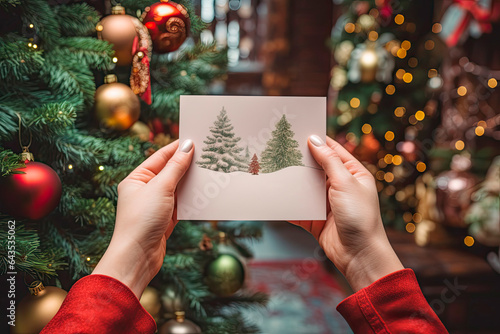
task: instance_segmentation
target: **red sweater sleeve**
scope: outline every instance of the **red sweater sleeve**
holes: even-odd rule
[[[431,333],[435,334],[448,333],[443,325],[422,294],[414,273],[411,269],[404,269],[388,275],[378,280],[369,286],[362,289],[347,298],[338,305],[337,309],[349,324],[354,333]]]
[[[42,331],[41,334],[56,333],[60,334],[89,333],[154,333],[156,329],[156,323],[146,310],[142,307],[136,296],[126,285],[111,277],[103,275],[89,275],[76,282],[70,290],[58,312]]]

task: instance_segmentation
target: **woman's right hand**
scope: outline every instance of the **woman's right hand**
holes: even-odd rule
[[[308,141],[309,148],[314,158],[325,171],[328,178],[327,182],[328,192],[328,215],[326,221],[296,221],[291,223],[301,226],[308,231],[316,238],[328,257],[346,278],[353,290],[357,291],[371,284],[378,279],[397,270],[403,269],[402,265],[387,239],[380,214],[377,189],[372,174],[356,159],[338,143],[328,137],[326,145],[318,136],[311,136]]]

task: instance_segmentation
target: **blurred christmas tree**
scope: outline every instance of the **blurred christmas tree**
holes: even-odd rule
[[[121,1],[123,6],[113,7],[113,14],[102,18],[96,9],[85,3],[74,1],[56,2],[40,0],[0,0],[0,109],[0,226],[0,272],[15,272],[27,282],[36,279],[67,289],[79,278],[92,272],[107,246],[113,230],[118,183],[142,161],[160,147],[176,139],[178,135],[179,96],[183,94],[207,94],[210,81],[224,76],[227,62],[226,53],[198,42],[198,33],[204,28],[188,1],[157,3],[153,1]],[[242,308],[265,303],[267,297],[242,290],[220,298],[213,283],[222,276],[234,273],[232,287],[244,287],[244,258],[252,255],[238,240],[259,237],[261,232],[259,224],[229,222],[217,224],[180,222],[169,241],[164,266],[140,300],[158,322],[161,333],[168,333],[179,324],[175,319],[160,326],[180,310],[206,333],[257,333],[257,328],[243,319]],[[240,255],[232,266],[223,269],[216,260],[230,248]],[[9,230],[15,220],[15,252],[9,253]],[[34,315],[26,314],[31,319],[21,319],[23,312],[18,309],[18,323],[31,323]],[[225,232],[224,250],[218,247],[219,231]],[[31,327],[40,329],[41,322]]]
[[[449,232],[467,233],[464,218],[471,203],[471,195],[478,187],[494,157],[499,154],[498,112],[495,108],[500,102],[496,88],[500,73],[492,69],[498,66],[498,48],[493,41],[498,38],[499,2],[495,1],[359,1],[340,1],[343,9],[332,32],[332,45],[336,64],[332,70],[332,78],[329,90],[329,133],[342,143],[362,161],[375,176],[380,196],[384,222],[406,230],[410,233],[417,232],[416,241],[422,245],[435,241],[442,243],[448,240]],[[474,239],[466,235],[469,239],[455,239],[471,247]],[[498,207],[498,201],[489,201],[491,213]],[[495,222],[483,222],[491,229]],[[476,231],[478,225],[477,216],[473,219]],[[498,192],[488,196],[499,197]],[[438,236],[432,241],[432,233]],[[472,62],[475,57],[480,63]],[[496,230],[500,229],[498,220]]]

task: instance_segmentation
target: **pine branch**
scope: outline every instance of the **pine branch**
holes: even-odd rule
[[[70,103],[65,102],[61,103],[55,103],[47,104],[35,109],[30,113],[26,115],[25,123],[29,129],[41,136],[50,136],[57,135],[65,131],[69,127],[73,126],[76,117],[76,113],[73,107]]]
[[[1,104],[0,101],[0,141],[10,141],[18,130],[18,123],[16,122],[17,116],[14,110],[8,107]]]
[[[112,58],[114,51],[111,44],[105,41],[89,37],[69,37],[60,39],[58,51],[62,54],[57,57],[64,56],[64,53],[71,52],[76,57],[76,61],[82,66],[83,64],[90,68],[101,70],[109,70],[112,64]]]
[[[12,36],[8,38],[0,38],[0,80],[10,82],[24,80],[28,77],[38,72],[42,67],[44,62],[41,51],[29,48],[27,39]]]
[[[16,169],[25,167],[24,163],[20,161],[20,155],[16,154],[9,150],[5,150],[0,146],[0,177],[4,177],[13,174],[25,173],[21,171],[13,171]]]
[[[54,7],[55,14],[58,18],[61,34],[64,36],[90,36],[95,34],[95,28],[100,18],[100,14],[92,7],[85,3],[78,3],[70,5],[63,5]]]
[[[54,12],[48,4],[47,1],[41,0],[21,0],[20,6],[23,11],[22,20],[26,27],[33,23],[36,34],[39,35],[42,40],[44,49],[47,50],[57,45],[60,35],[58,20]]]
[[[1,6],[7,9],[7,8],[11,7],[15,7],[21,4],[21,1],[19,0],[0,0],[0,6]]]

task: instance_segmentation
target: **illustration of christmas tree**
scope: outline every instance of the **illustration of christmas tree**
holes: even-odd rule
[[[298,148],[299,146],[298,142],[293,139],[294,133],[291,129],[291,125],[287,120],[285,114],[276,125],[276,129],[272,133],[272,138],[267,142],[265,150],[261,154],[261,168],[262,173],[270,173],[292,166],[302,166],[302,154]]]
[[[252,174],[253,175],[258,175],[259,169],[260,171],[260,166],[258,160],[258,158],[256,154],[254,154],[251,160],[251,162],[249,166],[248,172]]]
[[[223,107],[214,124],[210,129],[211,133],[204,142],[206,146],[202,148],[203,152],[204,152],[196,163],[201,167],[215,171],[228,173],[238,171],[247,171],[248,165],[245,161],[245,157],[240,154],[244,149],[239,146],[238,144],[241,138],[236,136],[233,130],[234,128],[224,108]]]
[[[59,308],[66,293],[78,279],[91,273],[109,244],[114,227],[118,183],[156,150],[178,137],[179,95],[207,94],[210,82],[226,73],[227,54],[213,45],[198,42],[200,33],[205,26],[196,15],[190,1],[166,2],[124,0],[104,17],[104,1],[67,1],[17,0],[0,2],[0,165],[0,274],[16,271],[16,324],[29,326],[38,333]],[[157,321],[159,332],[166,332],[164,325],[179,311],[184,311],[186,318],[196,323],[204,333],[256,333],[256,327],[243,318],[242,310],[247,306],[265,303],[266,296],[245,291],[235,291],[245,283],[240,260],[216,261],[225,255],[219,251],[219,232],[223,231],[234,247],[241,239],[259,237],[262,228],[257,224],[223,223],[208,225],[185,221],[178,224],[168,242],[164,264],[141,298],[141,302]],[[213,278],[232,271],[232,289],[221,298]],[[165,21],[176,23],[173,37],[156,38],[148,32],[149,27],[165,29]],[[46,287],[43,299],[28,294],[27,284],[40,279]],[[15,252],[8,252],[8,233],[15,232]],[[29,300],[31,308],[22,307],[21,300]],[[151,99],[147,97],[150,82]]]

